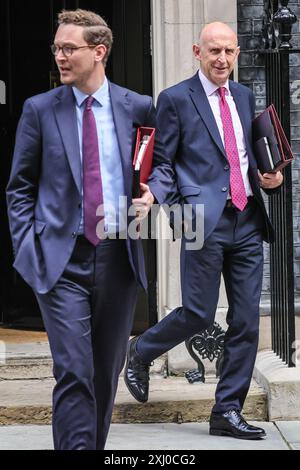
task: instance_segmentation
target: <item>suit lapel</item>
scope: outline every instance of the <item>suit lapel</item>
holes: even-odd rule
[[[190,88],[190,96],[192,100],[197,111],[201,117],[207,128],[207,129],[216,145],[225,157],[226,158],[226,153],[224,147],[217,124],[215,119],[210,105],[201,82],[198,73],[191,79]]]
[[[132,117],[132,104],[128,96],[128,92],[109,81],[111,103],[112,107],[113,116],[120,152],[124,177],[125,191],[126,195],[130,198],[132,194],[132,138],[133,134],[132,130],[133,126]]]
[[[81,193],[81,164],[80,157],[79,140],[77,122],[76,109],[74,96],[71,87],[63,87],[60,95],[57,96],[57,101],[54,108],[59,130],[61,134],[62,139],[73,177],[80,195]]]

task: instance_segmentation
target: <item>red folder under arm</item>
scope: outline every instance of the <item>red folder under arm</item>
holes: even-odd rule
[[[133,195],[134,198],[138,198],[140,195],[140,183],[144,183],[146,184],[151,173],[152,168],[155,133],[155,128],[140,127],[137,131],[137,135],[135,151],[133,162],[134,170]],[[139,164],[138,158],[142,145],[144,145],[141,161]],[[147,142],[143,144],[143,138],[145,136],[149,137],[148,138]]]

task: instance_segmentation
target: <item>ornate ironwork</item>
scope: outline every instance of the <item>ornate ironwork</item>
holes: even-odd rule
[[[263,22],[263,28],[262,33],[264,48],[267,49],[272,49],[279,46],[279,39],[278,41],[279,34],[278,25],[274,24],[273,20],[274,14],[278,8],[278,1],[264,0],[264,8],[265,14]]]
[[[290,41],[292,37],[291,30],[292,32],[292,26],[298,19],[288,6],[290,0],[281,0],[280,2],[277,0],[265,0],[264,3],[265,17],[263,23],[263,41],[265,49],[291,49],[292,47]]]
[[[188,339],[185,343],[188,351],[192,358],[196,361],[198,368],[197,370],[193,370],[186,372],[185,376],[190,383],[199,382],[205,382],[205,367],[201,359],[207,359],[211,362],[216,360],[216,376],[219,377],[222,369],[225,332],[218,323],[215,322],[210,328],[195,335]]]

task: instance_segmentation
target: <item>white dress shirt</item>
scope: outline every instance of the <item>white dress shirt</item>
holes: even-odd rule
[[[124,186],[124,182],[120,151],[113,117],[108,80],[105,78],[103,85],[93,94],[95,100],[92,105],[92,109],[95,117],[99,144],[99,154],[103,194],[105,219],[105,229],[107,233],[111,234],[122,231],[126,228],[126,221],[124,218],[127,206],[124,197],[125,193]],[[75,96],[81,161],[82,161],[82,127],[85,98],[89,97],[74,86],[73,91]],[[83,233],[84,222],[82,209],[82,216],[80,226],[79,233]]]

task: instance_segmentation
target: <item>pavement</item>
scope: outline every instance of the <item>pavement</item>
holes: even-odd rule
[[[249,441],[223,437],[209,436],[208,431],[208,423],[168,424],[112,424],[106,447],[107,451],[116,450],[120,451],[137,450],[231,450],[300,450],[300,422],[290,422],[260,423],[252,422],[266,429],[267,437],[262,440]],[[51,426],[0,426],[0,450],[53,450]]]

